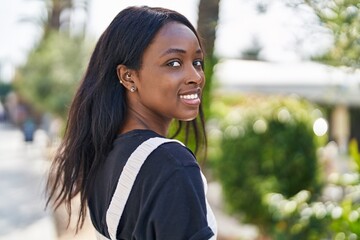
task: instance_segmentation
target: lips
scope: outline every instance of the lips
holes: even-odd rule
[[[185,103],[191,105],[196,105],[200,104],[201,88],[197,88],[189,91],[183,92],[180,94],[179,95],[180,99]]]
[[[181,99],[190,99],[188,100],[196,99],[200,98],[201,93],[201,89],[199,86],[198,88],[186,91],[180,93],[179,95]]]

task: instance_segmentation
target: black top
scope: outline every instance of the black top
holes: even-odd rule
[[[117,239],[157,240],[190,240],[206,240],[214,235],[207,222],[207,214],[204,189],[199,167],[194,156],[189,149],[175,142],[169,142],[161,145],[150,154],[141,168],[130,194],[117,230]],[[119,177],[126,162],[130,155],[138,146],[149,138],[161,136],[150,130],[134,130],[121,135],[115,140],[113,148],[103,166],[99,169],[95,178],[94,187],[90,193],[88,201],[91,219],[95,228],[103,235],[109,238],[106,222],[106,212],[113,196]]]

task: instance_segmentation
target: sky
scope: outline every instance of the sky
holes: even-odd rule
[[[26,54],[38,37],[39,28],[34,24],[21,22],[25,17],[29,18],[41,15],[41,9],[38,1],[14,0],[0,0],[0,30],[1,34],[0,43],[0,62],[1,66],[0,73],[1,73],[0,78],[7,80],[13,74],[13,66],[24,62]]]
[[[309,9],[304,7],[296,10],[285,7],[281,0],[220,0],[219,23],[217,27],[217,36],[215,44],[215,53],[222,58],[235,58],[240,56],[241,52],[251,47],[255,41],[263,48],[260,55],[263,59],[270,61],[299,61],[326,50],[331,45],[331,39],[324,29],[318,26],[316,17]],[[40,29],[35,22],[44,14],[43,1],[35,0],[0,0],[1,5],[0,12],[0,29],[1,33],[0,44],[0,79],[10,80],[15,67],[24,63],[28,52],[38,40],[41,34]],[[196,26],[199,0],[90,0],[90,14],[88,18],[88,35],[97,39],[119,11],[130,5],[138,5],[159,6],[173,9],[183,14]],[[256,9],[257,3],[269,3],[265,13],[259,15]],[[75,15],[74,22],[81,22],[83,16],[79,10]],[[24,18],[28,20],[22,22]]]

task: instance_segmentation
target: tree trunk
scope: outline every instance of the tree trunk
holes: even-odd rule
[[[220,0],[200,0],[199,6],[198,19],[198,31],[200,34],[202,38],[206,40],[205,44],[205,48],[207,56],[212,56],[213,54],[215,40],[216,34],[216,27],[218,22],[219,4]]]
[[[205,114],[209,119],[210,115],[210,102],[211,98],[212,82],[213,68],[217,61],[214,55],[214,47],[216,35],[216,29],[218,21],[219,5],[220,0],[200,0],[198,14],[198,31],[201,37],[204,41],[204,47],[206,56],[205,61],[205,71],[206,83],[202,98],[203,102],[202,104]]]
[[[89,5],[90,0],[51,0],[49,1],[48,12],[48,17],[46,23],[45,21],[44,30],[44,37],[46,38],[47,35],[52,31],[59,31],[60,29],[61,28],[65,26],[65,30],[69,30],[71,18],[70,14],[68,14],[67,18],[64,18],[64,16],[60,16],[64,13],[65,10],[71,10],[75,8],[80,8],[84,9],[87,15],[89,14],[88,3]],[[79,34],[85,35],[86,25],[87,20],[84,20],[84,26],[82,27],[84,32]]]

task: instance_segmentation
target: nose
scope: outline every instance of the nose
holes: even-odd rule
[[[201,85],[204,81],[205,79],[204,72],[198,68],[194,67],[196,66],[191,65],[188,69],[188,74],[186,83],[188,84],[192,84]]]

